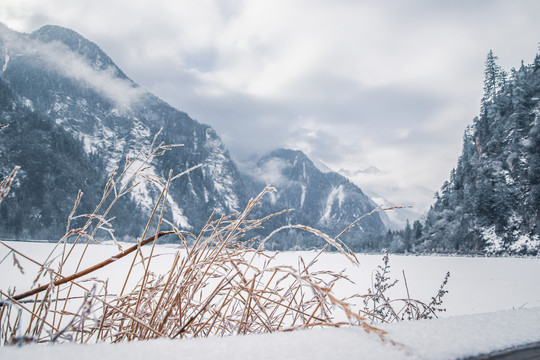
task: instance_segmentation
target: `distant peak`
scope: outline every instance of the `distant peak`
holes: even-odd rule
[[[51,40],[63,40],[67,38],[77,38],[84,39],[84,37],[79,34],[75,31],[71,29],[56,25],[45,25],[40,28],[31,34],[34,37],[38,37],[42,40],[48,38]]]
[[[120,78],[127,78],[125,74],[121,71],[107,54],[97,45],[73,30],[65,27],[54,25],[45,25],[30,34],[30,37],[45,43],[56,41],[60,42],[68,46],[73,51],[88,59],[95,67],[102,70],[111,67],[115,67]]]
[[[74,51],[78,51],[82,55],[88,55],[89,52],[103,52],[98,46],[85,38],[75,31],[64,27],[53,25],[46,25],[31,33],[30,37],[47,43],[48,42],[58,41],[63,43],[69,47]]]
[[[310,161],[307,156],[302,151],[283,148],[281,148],[271,152],[267,155],[263,157],[263,159],[268,158],[278,158],[290,160],[295,160]]]
[[[13,35],[13,34],[17,34],[17,32],[13,30],[6,25],[4,23],[0,22],[0,35],[4,35],[4,36],[8,34]]]

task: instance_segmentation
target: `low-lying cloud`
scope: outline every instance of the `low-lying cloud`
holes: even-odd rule
[[[22,56],[35,56],[51,69],[67,77],[80,82],[91,88],[115,102],[116,106],[120,108],[126,108],[136,103],[145,92],[142,88],[138,86],[128,79],[119,77],[117,68],[110,66],[104,69],[100,69],[89,63],[88,59],[73,51],[66,45],[58,41],[44,42],[37,40],[21,34],[11,34],[7,31],[2,31],[0,35],[8,49],[8,53],[10,57]]]

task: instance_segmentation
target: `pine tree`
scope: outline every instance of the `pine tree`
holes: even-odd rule
[[[492,103],[493,103],[499,90],[503,88],[506,82],[506,78],[507,74],[495,61],[499,58],[495,56],[492,50],[490,50],[487,56],[485,64],[484,79],[484,95],[482,99],[481,110],[482,115],[487,115],[487,106]]]
[[[407,218],[406,225],[406,226],[403,233],[403,238],[405,249],[405,251],[410,252],[411,252],[412,248],[413,240],[413,232],[408,219]]]

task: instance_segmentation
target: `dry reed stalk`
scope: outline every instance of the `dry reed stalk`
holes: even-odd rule
[[[120,253],[88,268],[66,277],[62,277],[52,283],[53,286],[58,286],[67,283],[91,273],[117,261],[145,245],[151,242],[155,242],[156,239],[166,235],[173,234],[173,231],[164,231],[166,232],[161,232],[145,239],[139,244],[134,245]],[[37,294],[46,290],[51,285],[47,284],[17,295],[12,296],[16,300],[20,300]],[[0,243],[15,252],[16,250],[11,247],[1,240]],[[17,251],[17,253],[22,256],[25,255]],[[25,256],[28,260],[30,258]],[[61,299],[57,299],[58,302]]]
[[[17,305],[19,308],[24,310],[29,313],[34,317],[38,319],[48,326],[53,330],[59,331],[54,326],[48,323],[47,322],[44,318],[42,318],[37,315],[36,315],[34,311],[29,309],[19,302],[13,297],[6,293],[0,290],[0,295],[4,296],[5,297],[10,301]]]
[[[104,300],[100,299],[100,297],[95,297],[96,300],[100,302],[105,306],[110,307],[127,318],[139,323],[144,327],[148,328],[149,327],[140,320],[135,318],[121,309],[116,307],[110,303]],[[35,301],[41,305],[42,305],[48,301],[50,302],[50,290],[54,287],[52,283],[46,288],[46,294],[42,300],[36,299]],[[18,251],[14,249],[12,250],[16,252],[28,260],[41,267],[44,267],[44,265]],[[74,280],[68,281],[73,285],[78,287],[87,293],[91,291]],[[0,308],[11,305],[3,300],[0,304]],[[63,277],[60,273],[50,270],[55,276],[63,278]],[[40,318],[39,314],[34,311],[32,313],[34,317]],[[79,298],[80,297],[68,297],[68,301]],[[162,335],[161,333],[153,329],[149,328],[153,332],[157,333],[158,335]],[[18,300],[14,299],[13,300],[18,304]],[[65,314],[65,309],[61,311]],[[5,242],[3,246],[7,246]],[[44,323],[39,325],[42,327]]]
[[[122,172],[115,178],[119,168],[114,169],[104,190],[102,198],[100,202],[92,214],[81,215],[89,219],[82,228],[67,231],[62,240],[65,244],[71,235],[76,234],[78,235],[66,257],[62,254],[63,259],[60,265],[60,270],[82,236],[88,239],[80,258],[75,271],[77,272],[79,269],[90,242],[95,241],[94,237],[99,229],[103,229],[108,230],[116,244],[116,240],[111,231],[102,226],[109,223],[105,218],[119,198],[127,194],[140,184],[140,182],[134,183],[139,175],[149,182],[156,184],[163,188],[163,179],[146,175],[144,171],[150,168],[149,164],[155,157],[163,155],[163,153],[181,145],[164,145],[161,143],[156,146],[156,141],[159,135],[159,131],[154,137],[145,157],[142,156],[143,150],[139,151],[134,159],[127,158]],[[114,192],[112,199],[102,214],[97,213]],[[89,227],[94,219],[99,219],[97,223],[90,235],[86,231]],[[175,178],[190,172],[201,165],[197,165],[177,175]],[[74,209],[71,214],[73,214],[79,202],[76,202]],[[71,291],[71,285],[67,293],[69,298]],[[142,237],[143,239],[146,234],[146,230]],[[119,191],[116,187],[121,186]],[[63,321],[61,316],[59,321]]]
[[[8,176],[4,178],[0,184],[0,203],[1,203],[3,199],[7,196],[10,190],[12,184],[17,173],[20,169],[20,167],[19,166],[15,166],[15,167],[12,171]]]
[[[71,282],[78,277],[83,276],[101,267],[109,264],[114,259],[110,259],[86,270],[82,271],[78,271],[87,248],[90,242],[95,242],[94,236],[99,229],[103,229],[103,224],[110,225],[106,217],[107,213],[118,199],[133,189],[137,184],[131,185],[136,176],[139,176],[147,168],[147,164],[155,157],[172,148],[174,146],[166,146],[162,144],[155,146],[156,135],[153,141],[146,157],[131,171],[137,162],[136,160],[141,156],[142,151],[133,159],[127,159],[123,171],[119,176],[115,177],[117,170],[114,171],[105,187],[102,199],[92,214],[73,216],[83,193],[79,192],[75,205],[68,219],[68,226],[66,230],[66,234],[57,245],[63,244],[63,248],[61,252],[61,259],[58,272],[51,271],[49,258],[41,267],[37,280],[42,275],[48,273],[57,277],[56,281],[52,279],[51,284],[34,289],[24,294],[19,294],[18,298],[26,297],[53,287],[59,286],[64,283]],[[86,246],[77,264],[76,273],[66,277],[61,275],[62,270],[64,265],[68,260],[75,246],[83,236],[88,239]],[[50,301],[49,293],[41,300],[35,300],[34,306],[39,303],[36,315],[44,310],[46,315],[50,308],[46,305],[46,299]],[[76,229],[70,229],[69,227],[71,220],[85,216],[88,220],[83,227]],[[56,307],[62,301],[54,301],[55,306],[52,312],[54,317],[58,313],[62,314],[57,324],[60,324],[68,302],[64,302],[64,306],[62,310],[58,310]],[[113,193],[114,197],[110,202],[109,206],[100,215],[99,210]],[[12,177],[5,179],[2,183],[2,189],[8,189],[15,172],[14,170]],[[69,249],[67,247],[67,238],[73,235],[77,235],[76,239]],[[98,222],[90,233],[87,231],[92,223],[96,218]],[[66,297],[71,299],[71,284]],[[180,176],[197,167],[193,167],[176,176]],[[121,182],[124,184],[118,192],[117,187]],[[127,181],[121,180],[129,176]],[[152,238],[155,242],[156,235]],[[109,232],[115,240],[110,230]],[[57,297],[59,292],[55,292]],[[51,253],[50,257],[54,258]],[[1,192],[5,195],[5,191]],[[135,249],[131,249],[128,253]]]

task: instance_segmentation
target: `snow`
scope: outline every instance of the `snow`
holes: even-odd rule
[[[324,224],[330,221],[332,209],[334,204],[337,199],[338,201],[338,207],[341,208],[343,203],[345,199],[345,195],[343,185],[339,185],[338,187],[333,187],[330,193],[327,198],[325,209],[324,213],[320,220],[321,223]]]
[[[443,306],[448,310],[440,315],[445,317],[513,309],[524,307],[540,307],[540,283],[537,278],[540,273],[540,258],[475,257],[409,256],[390,254],[390,276],[401,281],[389,292],[392,297],[403,297],[406,292],[403,280],[403,271],[405,273],[411,298],[427,300],[434,296],[442,281],[445,273],[449,271],[451,275],[447,288],[450,292],[445,296]],[[346,282],[335,284],[334,291],[337,295],[343,297],[356,293],[366,293],[371,286],[373,272],[382,262],[382,254],[357,254],[361,266],[354,266],[339,253],[325,253],[319,259],[313,270],[331,270],[337,272],[343,270],[353,283]],[[0,264],[0,290],[15,285],[21,290],[30,286],[35,277],[21,275],[12,265],[11,261],[7,260]],[[117,247],[113,243],[100,245],[91,244],[82,266],[88,266],[103,260],[118,253]],[[43,261],[54,245],[49,243],[9,242],[10,245],[39,261]],[[161,254],[159,261],[153,262],[152,271],[157,274],[166,272],[178,248],[175,244],[157,246],[155,252]],[[318,253],[314,251],[280,252],[276,257],[277,263],[296,267],[300,256],[308,263]],[[94,275],[102,277],[110,277],[110,290],[114,293],[115,280],[113,274],[125,274],[123,266],[129,267],[129,262],[121,261],[102,270]],[[0,261],[8,251],[0,246]],[[26,274],[32,274],[34,269],[29,265]],[[124,248],[131,246],[125,243]],[[119,286],[124,284],[119,280]]]
[[[6,71],[8,64],[10,60],[10,58],[6,47],[4,50],[4,56],[5,60],[2,69],[2,73]]]
[[[519,252],[527,253],[531,249],[536,249],[540,248],[540,237],[537,235],[533,235],[532,237],[528,234],[520,234],[516,242],[514,242],[508,249],[516,253],[521,253]]]
[[[483,238],[486,242],[485,252],[493,254],[501,253],[504,249],[504,242],[502,238],[497,235],[495,229],[495,225],[491,226],[492,227],[482,229],[481,233]]]
[[[525,137],[520,140],[520,145],[521,145],[526,148],[530,148],[533,144],[531,140],[532,139],[526,138]]]
[[[131,131],[131,135],[136,139],[149,139],[153,136],[149,128],[137,118],[134,118],[134,119]]]
[[[171,209],[173,216],[173,220],[176,226],[182,229],[189,230],[193,229],[192,228],[192,227],[189,223],[187,218],[183,213],[183,211],[170,196],[168,197],[167,198],[167,202],[171,208]]]
[[[405,345],[410,353],[410,358],[423,359],[453,359],[489,353],[494,351],[501,350],[514,346],[540,341],[540,308],[533,308],[479,314],[449,318],[438,319],[431,321],[427,320],[414,322],[392,324],[383,328],[388,329],[388,336],[394,340]]]
[[[540,341],[540,284],[537,277],[540,272],[540,258],[513,258],[410,256],[390,255],[390,277],[400,280],[389,295],[394,298],[406,296],[403,278],[405,272],[411,298],[428,301],[436,292],[447,270],[451,274],[443,304],[447,311],[438,319],[380,325],[387,333],[387,338],[401,344],[397,346],[382,341],[374,334],[369,334],[358,328],[329,328],[270,334],[184,340],[159,340],[131,343],[86,345],[66,344],[54,346],[32,345],[20,348],[0,347],[0,359],[77,359],[122,359],[175,358],[180,356],[191,359],[311,359],[451,359],[485,353],[515,345]],[[354,266],[338,253],[326,253],[320,257],[313,271],[320,270],[344,271],[352,282],[337,283],[333,289],[339,297],[366,292],[371,285],[373,270],[382,263],[382,255],[357,254],[361,266]],[[34,277],[32,266],[19,258],[26,271],[23,276],[9,258],[0,265],[0,289],[5,290],[16,285],[18,290],[28,289]],[[121,280],[132,260],[124,258],[91,275],[110,278],[109,287],[112,292],[123,284]],[[159,275],[169,268],[178,247],[174,245],[158,245],[154,252],[161,255],[152,262],[152,271]],[[10,242],[9,245],[42,262],[54,245],[49,243]],[[90,245],[83,267],[105,259],[117,253],[116,245],[108,244]],[[317,254],[312,251],[278,253],[276,259],[277,263],[295,266],[300,256],[308,262]],[[0,247],[0,260],[7,254],[6,248]],[[135,286],[137,277],[134,273],[133,277]],[[142,251],[150,251],[145,246]]]
[[[403,271],[405,273],[411,298],[429,300],[434,296],[442,281],[445,274],[448,270],[451,274],[447,287],[448,293],[444,299],[443,306],[447,310],[438,316],[446,317],[513,309],[523,307],[540,307],[540,283],[537,277],[540,272],[540,258],[516,258],[421,256],[407,256],[390,254],[390,278],[400,280],[390,293],[391,298],[405,297],[406,291],[403,279]],[[339,271],[344,270],[354,284],[344,283],[334,285],[334,291],[340,296],[345,297],[353,292],[366,293],[371,286],[373,270],[382,263],[382,255],[357,254],[361,266],[352,266],[339,253],[327,253],[320,258],[316,269]],[[315,252],[303,252],[284,252],[277,255],[277,262],[295,266],[300,255],[307,261],[315,256]]]
[[[23,102],[26,107],[32,111],[34,111],[34,109],[33,102],[29,99],[27,98],[23,98]]]
[[[38,359],[72,360],[75,356],[78,360],[109,359],[127,359],[134,360],[186,358],[191,359],[258,359],[262,360],[291,359],[453,359],[487,353],[517,345],[540,341],[540,308],[534,308],[444,319],[428,320],[390,324],[383,327],[388,332],[387,337],[398,343],[394,345],[389,342],[383,342],[374,334],[369,334],[358,328],[338,328],[307,330],[285,333],[250,335],[221,338],[216,337],[185,340],[156,340],[132,343],[85,345],[69,344],[54,346],[31,345],[20,348],[10,347],[0,348],[0,356],[14,360]]]
[[[273,205],[275,205],[278,199],[278,194],[277,196],[276,192],[271,192],[269,193],[268,194],[268,195],[270,199],[270,203]]]
[[[157,176],[153,167],[149,166],[147,161],[144,161],[139,158],[132,160],[131,168],[126,172],[127,176],[123,177],[121,185],[127,188],[140,181],[138,185],[131,190],[130,195],[147,213],[151,213],[155,204],[151,185],[154,185],[158,192],[162,190],[155,184],[145,181],[141,181],[144,176],[155,179]],[[145,168],[141,173],[138,173],[133,181],[128,184],[132,175],[136,173],[138,170]]]
[[[67,104],[63,103],[61,103],[57,101],[58,102],[55,102],[53,106],[53,110],[58,113],[61,112],[66,111],[68,108]]]
[[[496,234],[495,225],[488,228],[483,228],[480,232],[482,237],[486,242],[486,252],[489,254],[500,254],[507,251],[516,254],[529,254],[540,246],[540,237],[537,235],[533,235],[523,232],[520,228],[524,221],[522,217],[514,213],[510,216],[509,223],[510,225],[515,227],[512,233],[513,238],[517,240],[510,245],[505,247],[504,239]]]
[[[512,186],[515,182],[508,170],[503,170],[502,172],[504,176],[506,184]]]
[[[229,169],[229,160],[224,156],[223,145],[219,139],[211,129],[207,129],[205,147],[209,148],[210,152],[207,158],[204,166],[208,171],[208,175],[213,181],[214,188],[224,199],[224,208],[218,210],[222,213],[237,212],[240,208],[240,202],[237,195],[234,191],[234,180]]]

